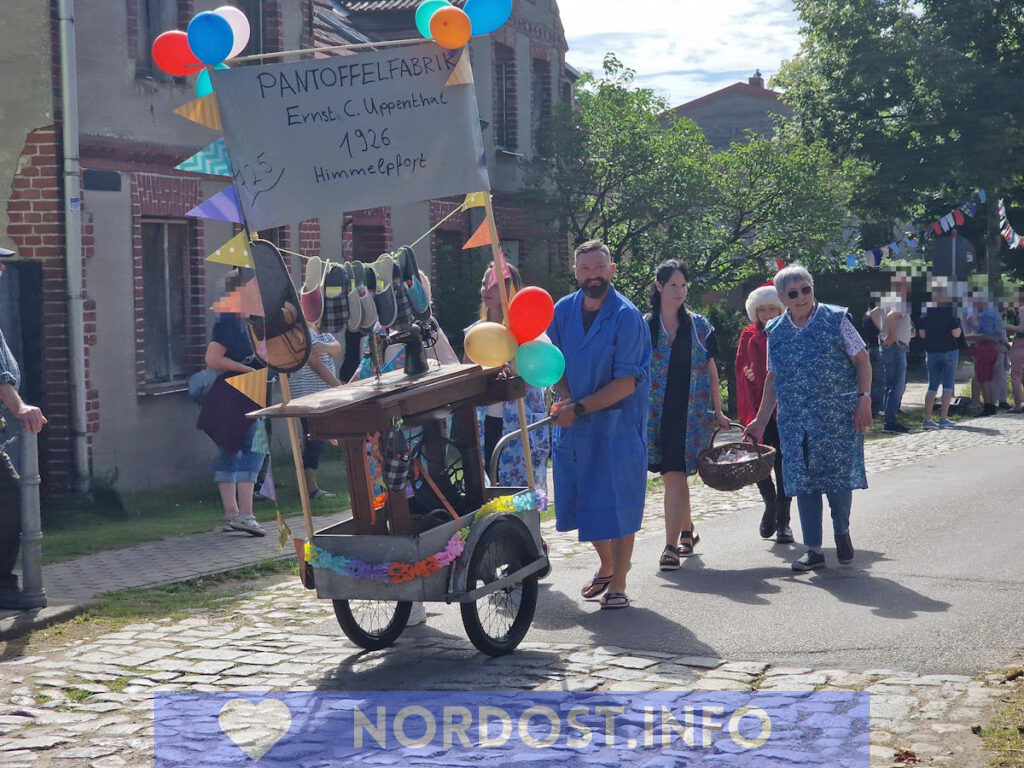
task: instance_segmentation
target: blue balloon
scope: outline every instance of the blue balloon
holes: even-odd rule
[[[195,86],[197,98],[201,98],[214,92],[209,68],[204,68],[198,75]],[[229,69],[228,65],[223,63],[216,65],[215,69],[220,70],[225,70]]]
[[[500,28],[510,17],[512,10],[512,0],[468,0],[464,6],[464,10],[471,20],[473,36],[488,34]]]
[[[224,61],[231,52],[234,41],[234,35],[230,23],[223,17],[213,12],[207,11],[196,15],[189,24],[187,33],[189,46],[196,57],[209,66],[214,66]]]

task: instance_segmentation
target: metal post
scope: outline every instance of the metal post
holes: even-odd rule
[[[21,546],[23,562],[23,581],[20,601],[23,608],[41,608],[47,606],[47,598],[43,587],[41,558],[42,538],[39,493],[40,479],[38,461],[37,436],[24,430],[21,435],[20,498],[22,531],[21,536]]]

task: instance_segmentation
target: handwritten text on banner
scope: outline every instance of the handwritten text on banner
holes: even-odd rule
[[[258,230],[312,218],[336,219],[345,211],[391,204],[395,205],[489,189],[474,86],[445,85],[464,51],[446,51],[430,43],[409,47],[289,63],[215,71],[213,80],[235,181],[249,228]]]

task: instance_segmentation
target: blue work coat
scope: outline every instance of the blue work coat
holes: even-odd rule
[[[647,427],[649,399],[651,346],[650,331],[636,307],[612,287],[588,332],[584,333],[582,316],[583,294],[580,290],[558,301],[548,335],[566,358],[565,374],[573,402],[578,402],[620,377],[635,377],[637,386],[632,394],[614,406],[579,417],[571,428],[555,428],[553,459],[554,494],[557,530],[562,531],[577,530],[581,542],[614,539],[634,533],[641,527],[646,491],[647,469]]]

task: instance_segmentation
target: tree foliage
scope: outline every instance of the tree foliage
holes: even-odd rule
[[[806,139],[823,140],[834,153],[870,162],[874,171],[854,199],[860,211],[870,217],[900,221],[916,215],[944,213],[959,199],[979,187],[990,192],[984,237],[988,252],[996,258],[1000,248],[994,201],[1004,192],[1018,185],[1024,169],[1024,135],[1019,117],[1024,113],[1024,95],[1018,86],[1024,72],[1024,0],[794,0],[803,24],[800,54],[785,66],[774,82],[784,88],[784,99],[795,108]],[[989,259],[990,277],[999,274],[999,258]]]
[[[839,259],[850,230],[847,212],[853,189],[863,173],[857,161],[836,162],[823,141],[808,141],[790,125],[781,122],[774,138],[748,136],[746,141],[715,153],[694,121],[674,116],[665,100],[633,84],[633,73],[612,54],[605,58],[604,76],[584,74],[577,86],[577,109],[557,111],[539,133],[537,157],[528,168],[528,182],[538,213],[564,225],[573,244],[597,237],[608,244],[619,267],[617,282],[636,300],[645,296],[657,263],[669,257],[684,259],[699,290],[724,290],[744,278],[773,271],[776,259],[797,256],[814,267]]]

